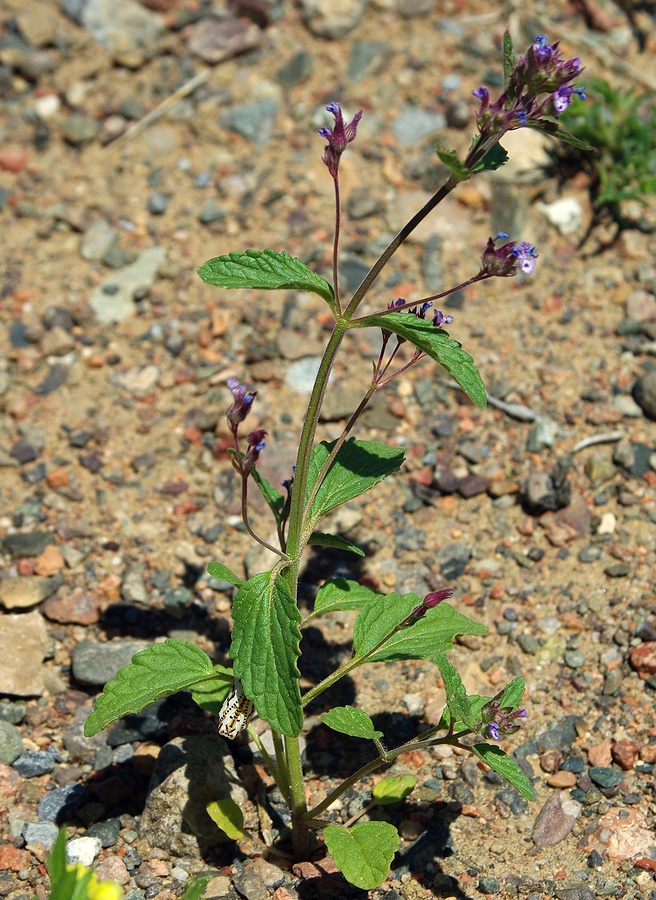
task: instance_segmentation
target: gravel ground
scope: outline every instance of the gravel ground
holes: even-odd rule
[[[0,464],[2,576],[0,583],[0,895],[15,900],[47,897],[46,859],[59,822],[65,823],[80,859],[125,885],[129,900],[177,897],[196,874],[209,875],[209,898],[363,897],[323,860],[294,867],[263,853],[263,842],[276,836],[285,815],[249,744],[218,742],[214,722],[181,694],[86,740],[82,726],[103,683],[140,648],[168,636],[192,640],[221,663],[230,644],[231,594],[204,572],[213,558],[253,574],[264,562],[243,534],[223,417],[229,375],[254,382],[259,396],[250,423],[270,432],[260,470],[275,483],[290,475],[304,402],[326,334],[327,314],[321,298],[300,294],[226,293],[203,285],[194,268],[209,257],[249,247],[284,249],[329,278],[333,190],[321,159],[323,106],[338,98],[350,114],[364,107],[358,139],[343,161],[343,280],[353,290],[384,243],[442,179],[433,144],[466,149],[472,136],[473,88],[500,78],[499,43],[507,20],[520,48],[542,32],[582,59],[590,72],[643,90],[653,83],[654,20],[650,5],[537,2],[529,11],[510,5],[507,17],[481,2],[237,0],[228,7],[199,0],[5,0],[0,9],[0,223]],[[368,896],[395,898],[656,898],[654,812],[656,649],[656,368],[656,273],[653,237],[631,229],[605,250],[603,227],[579,250],[592,213],[584,175],[563,185],[543,170],[544,144],[519,131],[507,142],[512,162],[497,173],[462,186],[396,257],[375,300],[423,297],[472,275],[488,235],[501,229],[538,246],[536,273],[463,291],[449,299],[450,333],[473,354],[492,397],[485,412],[475,408],[428,362],[415,368],[367,411],[359,435],[406,446],[404,470],[345,510],[335,527],[368,551],[360,563],[332,551],[312,552],[303,575],[306,601],[327,576],[360,577],[383,592],[454,588],[453,605],[490,628],[486,636],[463,638],[451,655],[470,690],[490,694],[518,673],[526,676],[528,723],[504,745],[533,778],[538,800],[528,803],[468,757],[443,749],[401,756],[392,771],[416,775],[422,787],[389,815],[404,838],[387,882]],[[366,708],[392,747],[438,719],[444,700],[431,663],[369,666],[327,699]],[[194,838],[179,827],[191,770],[177,770],[166,796],[155,784],[173,769],[181,748],[203,771],[208,754],[236,785],[252,835],[237,845]],[[368,752],[322,726],[319,705],[310,709],[305,751],[310,796],[317,801]],[[333,439],[360,398],[376,347],[360,332],[338,365],[320,436]],[[316,620],[304,637],[303,687],[349,653],[351,613]],[[334,819],[344,821],[368,802],[371,782],[347,794]],[[271,526],[257,501],[254,514],[264,532]],[[653,206],[631,213],[650,222]]]

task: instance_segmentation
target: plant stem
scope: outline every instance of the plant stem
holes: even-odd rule
[[[335,209],[335,224],[332,267],[333,275],[333,287],[335,298],[336,314],[341,316],[341,307],[339,281],[338,255],[340,235],[341,213],[341,202],[338,170],[334,177]]]
[[[302,768],[301,763],[299,742],[298,738],[285,736],[284,740],[289,774],[289,784],[291,801],[290,806],[292,825],[293,853],[296,860],[302,860],[307,859],[309,852],[309,829],[305,816],[307,812]]]

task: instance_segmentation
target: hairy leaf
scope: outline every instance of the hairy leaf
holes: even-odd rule
[[[445,601],[428,610],[424,617],[399,631],[367,660],[373,662],[414,658],[425,659],[434,657],[437,652],[451,649],[456,636],[462,634],[484,634],[487,630],[484,625],[477,623],[458,612]],[[405,619],[420,601],[416,594],[400,595],[393,593],[384,598],[384,602],[369,605],[362,610],[355,622],[353,640],[357,658],[361,657],[373,648],[401,622]]]
[[[470,747],[471,752],[484,762],[492,769],[504,778],[528,800],[534,800],[536,795],[530,781],[519,765],[504,752],[501,748],[496,745],[485,743],[478,743]]]
[[[377,326],[393,332],[409,341],[439,363],[448,371],[471,400],[481,408],[485,408],[487,402],[486,391],[478,371],[470,354],[463,350],[460,343],[450,338],[444,329],[433,326],[432,322],[406,313],[394,312],[386,314],[368,317],[362,320],[362,324],[368,326]]]
[[[475,694],[468,697],[470,705],[470,713],[469,722],[465,722],[456,716],[453,726],[453,732],[459,732],[471,727],[475,730],[481,719],[481,711],[484,705],[490,701],[491,697]],[[451,721],[451,715],[448,707],[443,711],[438,728],[448,729]]]
[[[242,810],[235,801],[228,797],[215,801],[210,802],[206,807],[206,811],[212,820],[231,840],[236,841],[241,839],[244,835],[244,818]]]
[[[440,670],[445,686],[447,706],[451,715],[455,720],[460,721],[468,728],[473,727],[474,723],[472,716],[472,706],[463,683],[458,672],[447,658],[444,653],[437,653],[434,657],[434,661]]]
[[[198,274],[204,282],[221,288],[286,289],[305,290],[318,294],[332,306],[334,302],[334,291],[326,280],[312,271],[299,260],[286,253],[267,249],[260,251],[250,249],[243,252],[235,252],[211,259],[198,268]]]
[[[325,842],[337,867],[343,874],[347,881],[364,890],[370,890],[376,887],[387,877],[392,860],[400,842],[399,836],[394,826],[386,822],[364,822],[349,829],[338,825],[328,825],[323,832]]]
[[[375,785],[372,792],[374,800],[380,805],[390,805],[400,802],[413,792],[417,784],[417,780],[414,776],[406,775],[388,776]]]
[[[84,726],[84,732],[87,737],[92,737],[112,722],[129,713],[137,713],[150,704],[183,689],[187,689],[205,680],[212,675],[214,669],[211,661],[205,653],[193,644],[172,639],[168,639],[135,654],[131,662],[117,673],[116,679],[106,684]]]
[[[265,572],[257,575],[247,581],[237,592],[232,611],[234,626],[230,653],[234,661],[234,675],[241,680],[245,695],[254,703],[258,714],[276,730],[287,736],[295,736],[300,732],[303,721],[297,663],[301,633],[298,625],[301,615],[284,581],[272,572]]]
[[[336,507],[364,493],[385,478],[399,469],[404,461],[404,449],[395,448],[379,442],[361,441],[350,438],[341,446],[313,500],[309,518],[314,524],[325,514]],[[322,442],[313,448],[310,464],[309,477],[309,485],[314,485],[335,443]]]
[[[385,601],[385,596],[362,585],[357,582],[341,578],[327,580],[319,589],[315,599],[313,615],[324,614],[328,612],[350,610],[360,610],[372,603],[381,603]]]
[[[472,174],[470,171],[459,158],[457,151],[452,150],[448,150],[442,145],[436,146],[436,152],[441,162],[449,168],[453,177],[458,183],[470,179]]]
[[[243,579],[240,579],[233,571],[223,564],[219,562],[210,562],[207,567],[208,574],[215,580],[227,582],[239,588],[243,583]]]
[[[348,540],[338,535],[334,535],[316,531],[311,534],[308,544],[315,546],[324,546],[346,551],[351,552],[361,557],[365,556],[365,552]]]
[[[355,737],[372,740],[383,737],[383,732],[376,730],[372,721],[368,714],[362,710],[351,706],[336,707],[321,716],[322,722],[334,730]]]
[[[506,686],[499,700],[500,708],[510,707],[515,710],[521,706],[525,689],[525,679],[521,677],[516,677]]]
[[[254,467],[251,474],[263,497],[273,514],[277,524],[281,524],[282,520],[282,514],[285,503],[285,497]]]

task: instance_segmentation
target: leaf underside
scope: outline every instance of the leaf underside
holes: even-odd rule
[[[353,737],[372,740],[383,737],[383,732],[376,730],[370,716],[363,710],[350,706],[334,707],[328,712],[321,716],[322,722],[334,730]]]
[[[350,883],[364,890],[370,890],[376,887],[387,877],[392,860],[401,841],[394,826],[386,822],[373,821],[359,824],[349,829],[338,825],[330,825],[324,828],[323,835],[329,851],[336,865]]]

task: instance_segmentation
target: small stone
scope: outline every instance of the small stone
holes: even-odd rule
[[[571,496],[571,488],[562,469],[557,467],[550,472],[542,471],[534,471],[530,473],[526,483],[525,492],[525,501],[529,511],[538,514],[548,511],[552,511],[561,509],[569,504]]]
[[[59,829],[54,823],[48,822],[27,822],[23,828],[22,835],[26,844],[42,844],[46,849],[50,849],[54,843],[59,833]]]
[[[65,120],[62,127],[63,138],[70,144],[77,147],[91,142],[97,137],[100,127],[97,121],[86,114],[80,113],[71,113]]]
[[[224,111],[220,116],[220,121],[223,127],[235,132],[260,147],[267,144],[272,134],[278,110],[278,104],[276,99],[272,97],[266,97],[244,104],[234,106]]]
[[[87,800],[87,790],[82,784],[75,783],[56,788],[43,796],[39,802],[37,810],[40,821],[60,823],[72,816],[75,812]]]
[[[105,255],[116,243],[118,236],[117,230],[110,225],[105,219],[97,219],[86,228],[81,241],[80,248],[80,254],[83,259],[91,261],[100,261]]]
[[[202,224],[208,225],[226,218],[227,214],[226,210],[216,205],[213,200],[209,199],[205,201],[201,210],[197,217],[199,222]]]
[[[628,577],[631,573],[631,568],[629,565],[622,563],[618,563],[607,566],[604,570],[604,572],[608,577],[615,578]]]
[[[284,89],[288,90],[296,85],[305,81],[313,74],[313,63],[312,56],[305,50],[301,50],[293,56],[282,66],[278,70],[276,74],[276,80]]]
[[[122,885],[126,885],[130,879],[130,873],[123,859],[117,856],[108,856],[96,865],[94,869],[99,882],[110,880]],[[91,827],[88,832],[91,832]]]
[[[0,579],[0,603],[7,609],[27,609],[42,602],[61,586],[63,579],[60,575],[50,578],[41,577],[36,575],[18,577],[7,577]]]
[[[347,202],[347,212],[351,220],[358,221],[367,218],[378,213],[382,210],[382,203],[372,191],[370,187],[365,188],[356,188],[349,196]]]
[[[70,373],[70,369],[68,365],[58,364],[58,363],[51,366],[45,378],[35,387],[34,392],[39,395],[46,396],[53,392],[67,381]]]
[[[23,169],[27,161],[27,152],[24,148],[11,145],[6,145],[0,148],[0,169],[7,172],[18,173]]]
[[[488,895],[497,893],[502,888],[499,880],[491,876],[480,876],[478,882],[478,890],[483,894]]]
[[[634,384],[632,391],[633,398],[642,410],[645,416],[656,421],[656,369],[651,369],[639,377]]]
[[[128,567],[125,572],[121,584],[121,595],[122,599],[128,602],[147,604],[149,599],[148,591],[145,584],[144,577],[145,571],[142,565],[135,564]]]
[[[643,813],[636,809],[613,808],[599,819],[598,828],[594,836],[599,847],[610,860],[616,863],[620,863],[626,860],[644,857],[653,859],[656,851],[656,841],[653,833]]]
[[[67,864],[74,865],[79,863],[88,868],[92,865],[96,857],[102,848],[102,843],[98,837],[86,836],[72,838],[67,843],[66,850]]]
[[[617,469],[610,457],[603,453],[596,453],[586,461],[584,468],[586,474],[593,485],[598,485],[613,478],[617,472]]]
[[[623,773],[611,767],[601,766],[603,767],[593,766],[588,771],[589,776],[594,783],[603,789],[613,788],[620,784],[624,779]]]
[[[539,211],[547,218],[550,223],[556,227],[561,234],[566,235],[574,234],[582,229],[583,223],[583,211],[580,202],[575,197],[563,197],[549,204],[540,203],[536,204]]]
[[[19,614],[7,614],[0,617],[0,647],[11,647],[13,652],[0,654],[0,694],[8,694],[22,697],[41,696],[44,690],[44,676],[42,666],[45,651],[48,645],[48,637],[43,619],[37,611]]]
[[[582,548],[577,555],[578,560],[583,563],[590,563],[600,559],[603,554],[603,549],[597,545],[589,545],[589,546]]]
[[[610,739],[606,739],[588,749],[588,761],[592,767],[604,767],[609,766],[612,760],[611,749],[611,743]]]
[[[49,544],[38,556],[35,561],[34,568],[35,575],[46,577],[55,575],[63,571],[65,564],[63,557],[57,545]]]
[[[145,60],[145,51],[154,52],[159,39],[165,31],[165,23],[162,17],[141,5],[135,0],[87,0],[83,3],[77,4],[75,0],[67,0],[67,2],[76,4],[79,10],[79,19],[82,25],[89,30],[97,42],[107,49],[119,63],[135,68]]]
[[[638,744],[628,739],[623,739],[613,744],[611,750],[613,760],[625,771],[632,769],[636,760],[638,754],[639,748]]]
[[[301,7],[305,24],[311,32],[319,37],[335,40],[342,37],[354,29],[360,22],[364,14],[367,4],[367,0],[301,0]]]
[[[167,211],[168,207],[168,199],[166,195],[160,192],[157,192],[149,196],[147,205],[148,211],[151,215],[161,215]]]
[[[656,317],[656,297],[652,294],[645,290],[639,289],[630,294],[627,300],[626,314],[629,318],[639,322],[653,321]]]
[[[35,557],[41,554],[48,545],[55,543],[55,538],[53,533],[48,531],[39,532],[17,533],[7,535],[2,542],[4,551],[10,554],[12,559],[17,559],[29,557]]]
[[[121,321],[135,312],[134,300],[145,295],[153,285],[159,268],[165,263],[166,253],[164,247],[152,247],[142,251],[133,263],[122,268],[113,274],[94,290],[89,299],[89,304],[98,322],[108,324]]]
[[[538,814],[535,821],[532,834],[533,841],[539,849],[557,844],[566,838],[571,831],[582,809],[581,804],[562,792],[551,794]]]
[[[488,486],[487,480],[481,475],[471,473],[461,479],[458,485],[457,491],[462,497],[466,499],[486,493]]]
[[[62,356],[68,353],[76,347],[75,341],[71,335],[60,326],[56,326],[45,332],[41,340],[41,350],[47,356]]]
[[[241,18],[223,18],[205,17],[191,27],[187,47],[190,53],[202,59],[211,65],[216,65],[226,60],[259,46],[262,40],[262,32],[254,23]]]
[[[72,655],[72,670],[73,676],[78,683],[89,685],[103,685],[115,678],[119,669],[130,663],[133,655],[151,645],[147,641],[131,641],[113,640],[105,643],[95,643],[84,641],[78,644],[74,649]]]
[[[575,774],[564,770],[560,770],[551,775],[547,781],[547,784],[552,787],[561,788],[572,788],[576,783],[577,779]]]
[[[392,123],[391,128],[393,135],[402,146],[414,146],[426,138],[439,132],[445,128],[446,120],[443,114],[426,110],[407,104],[396,117]]]
[[[578,650],[573,650],[571,651],[567,651],[564,655],[564,661],[568,668],[576,669],[582,667],[586,662],[584,653]]]
[[[45,751],[25,751],[14,761],[13,766],[19,773],[22,777],[27,778],[36,777],[47,773],[53,771],[55,765],[55,761],[53,755]]]
[[[71,591],[64,591],[46,601],[40,610],[47,620],[64,624],[93,625],[99,621],[101,600],[81,588],[75,588]]]
[[[136,367],[129,369],[124,372],[113,375],[112,379],[117,386],[130,393],[139,395],[147,393],[153,389],[157,383],[160,375],[160,368],[153,364],[140,367]]]
[[[20,732],[18,728],[6,721],[0,719],[0,764],[11,765],[21,756],[23,750],[23,746]]]
[[[376,75],[381,69],[390,55],[391,49],[389,43],[382,41],[354,41],[351,46],[351,50],[348,65],[348,78],[350,82],[355,82],[367,76]]]

